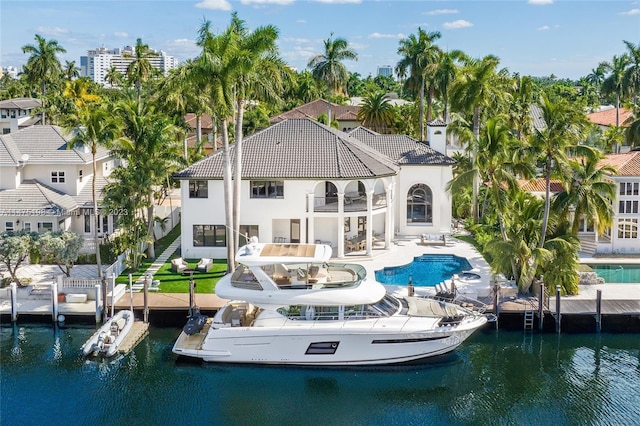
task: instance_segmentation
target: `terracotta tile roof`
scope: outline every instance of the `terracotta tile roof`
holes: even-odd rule
[[[297,107],[291,110],[270,118],[270,122],[274,124],[289,118],[306,118],[317,119],[320,115],[325,114],[326,116],[328,109],[328,101],[321,99],[319,99]],[[356,121],[358,112],[361,106],[347,105],[348,106],[331,103],[331,109],[332,119],[335,119],[339,121]]]
[[[519,180],[519,184],[520,188],[526,191],[531,192],[540,192],[544,193],[546,190],[546,183],[545,179],[541,178],[528,179],[530,180],[523,179]],[[561,181],[552,180],[550,183],[550,189],[551,193],[558,193],[564,190]]]
[[[616,108],[612,108],[607,110],[591,113],[587,115],[588,120],[592,123],[603,126],[615,126],[616,122]],[[620,126],[624,127],[628,127],[629,123],[624,124],[626,120],[632,117],[632,112],[624,108],[619,108],[619,120]]]
[[[617,176],[627,176],[640,177],[640,151],[632,151],[622,154],[608,154],[601,162],[600,164],[612,166],[618,170]]]
[[[328,127],[310,119],[287,119],[243,139],[243,168],[242,175],[244,179],[267,178],[310,179],[341,179],[362,178],[395,175],[398,169],[397,164],[389,158],[357,139],[345,133]],[[199,178],[222,179],[222,149],[174,175],[177,179]],[[230,150],[232,161],[235,154],[235,145],[231,145]]]
[[[413,164],[416,165],[454,165],[456,161],[434,150],[426,144],[418,141],[405,135],[389,134],[380,134],[363,127],[359,127],[348,132],[349,135],[354,137],[391,159],[398,164],[403,165]]]
[[[201,126],[203,130],[212,130],[213,128],[212,117],[207,114],[201,114]],[[187,113],[184,118],[186,123],[195,131],[196,129],[196,114],[192,113]]]

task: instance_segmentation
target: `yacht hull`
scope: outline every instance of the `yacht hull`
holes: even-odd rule
[[[487,322],[485,317],[477,316],[455,326],[436,326],[431,318],[394,317],[385,319],[388,324],[380,325],[381,319],[342,321],[318,321],[311,327],[297,330],[290,325],[286,327],[249,327],[211,328],[201,335],[201,343],[187,347],[181,334],[172,351],[181,356],[197,358],[207,362],[317,366],[338,366],[379,365],[405,363],[445,354],[454,350],[476,330]]]

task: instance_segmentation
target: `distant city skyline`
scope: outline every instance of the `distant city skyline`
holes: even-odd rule
[[[279,0],[125,1],[80,1],[0,1],[0,67],[22,66],[29,57],[21,51],[22,46],[35,43],[35,34],[57,42],[68,51],[58,56],[63,64],[66,59],[80,65],[80,56],[87,56],[87,51],[102,47],[110,49],[134,45],[138,37],[153,49],[162,50],[182,62],[201,53],[196,41],[199,27],[209,19],[216,34],[228,27],[233,10],[251,29],[265,25],[275,25],[280,31],[278,42],[282,58],[299,71],[305,69],[310,58],[324,51],[323,41],[331,36],[345,38],[358,55],[358,61],[344,61],[346,68],[363,76],[377,76],[378,67],[388,65],[395,66],[400,59],[397,50],[399,41],[421,28],[428,32],[439,31],[442,37],[435,42],[444,50],[460,50],[477,59],[492,53],[500,58],[500,67],[521,75],[548,76],[576,79],[587,75],[599,64],[625,52],[624,40],[640,44],[640,1],[581,1],[543,0],[467,1]]]

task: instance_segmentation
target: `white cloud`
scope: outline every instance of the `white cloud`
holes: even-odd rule
[[[547,25],[544,25],[536,29],[539,31],[545,31],[550,29],[551,28]]]
[[[395,34],[385,34],[376,32],[369,35],[368,38],[375,39],[382,39],[386,38],[397,39],[401,39],[405,37],[405,35],[401,33]]]
[[[306,24],[307,22],[307,20],[303,19],[298,19],[294,22],[302,24]]]
[[[69,34],[69,30],[64,28],[56,27],[45,27],[41,26],[36,28],[36,32],[41,35],[54,36],[58,36],[62,35]]]
[[[122,38],[126,38],[130,36],[129,35],[127,32],[115,32],[112,34],[116,37]]]
[[[192,58],[197,56],[201,50],[199,46],[197,46],[196,41],[190,39],[182,38],[167,41],[165,45],[163,50],[166,50],[171,56],[175,56],[177,58],[181,61],[183,61],[188,58]]]
[[[621,12],[618,14],[623,15],[630,15],[628,16],[636,15],[640,15],[640,9],[635,8],[637,9],[632,9],[628,11],[624,12]]]
[[[287,37],[289,38],[284,38],[280,39],[284,42],[287,42],[300,44],[305,43],[310,43],[310,40],[306,38],[301,38]]]
[[[544,5],[553,4],[554,2],[554,0],[528,0],[529,5],[530,4],[537,5]]]
[[[227,11],[232,10],[231,4],[226,0],[204,0],[194,6],[198,8],[217,10],[222,10]]]
[[[458,20],[451,22],[447,22],[443,24],[443,28],[446,29],[456,29],[472,27],[473,25],[472,23],[466,20]]]
[[[436,10],[429,11],[422,13],[425,15],[431,15],[429,16],[437,15],[452,14],[456,14],[460,12],[456,9],[438,9]]]

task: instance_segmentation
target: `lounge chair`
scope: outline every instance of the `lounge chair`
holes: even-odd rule
[[[180,258],[176,258],[171,261],[171,267],[174,272],[181,273],[186,269],[188,268],[188,264],[187,263],[183,258],[179,257]]]
[[[198,263],[196,266],[196,270],[200,272],[208,272],[212,269],[213,265],[213,260],[209,258],[202,258]]]

